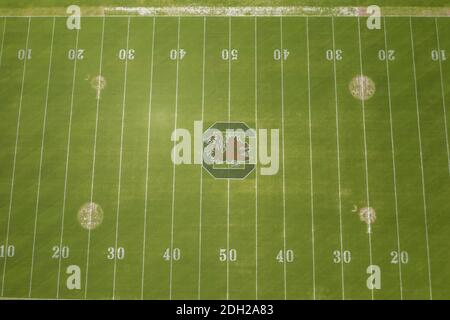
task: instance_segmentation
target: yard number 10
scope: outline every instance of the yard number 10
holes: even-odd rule
[[[32,57],[32,49],[19,49],[18,52],[17,56],[19,60],[26,60],[24,59],[30,60]]]
[[[433,61],[447,61],[446,54],[445,50],[432,50],[431,53],[431,57]]]

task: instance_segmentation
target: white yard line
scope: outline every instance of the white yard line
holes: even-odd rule
[[[95,172],[96,162],[97,142],[98,132],[99,112],[100,100],[100,96],[99,91],[97,97],[96,110],[95,127],[94,134],[93,155],[91,176],[90,197],[90,203],[93,203],[94,192]],[[88,232],[87,250],[86,257],[86,273],[85,277],[84,298],[87,299],[88,281],[89,271],[90,255],[91,233],[91,229],[89,229]],[[100,55],[99,72],[99,76],[102,76],[103,56],[104,39],[105,21],[106,17],[103,17],[102,22],[102,31],[101,40]],[[92,213],[90,219],[90,221],[92,217]]]
[[[174,232],[174,224],[175,202],[175,197],[176,175],[176,166],[173,162],[172,171],[172,191],[171,214],[171,226],[170,249],[170,263],[169,286],[169,299],[172,300],[172,288],[173,266],[173,254]],[[177,56],[176,65],[176,73],[175,96],[175,109],[174,126],[174,130],[178,129],[177,128],[178,108],[178,102],[179,80],[179,62],[180,58]],[[180,17],[178,17],[177,30],[177,53],[179,53],[180,47]],[[175,147],[176,141],[174,140],[173,146]]]
[[[72,82],[71,98],[69,116],[68,132],[67,143],[65,166],[64,190],[63,197],[63,203],[62,207],[61,220],[59,248],[61,248],[63,243],[64,231],[65,213],[67,196],[68,174],[69,169],[70,149],[71,140],[72,122],[74,99],[75,84],[77,67],[77,59],[74,59]],[[58,261],[58,266],[57,287],[56,298],[59,299],[60,287],[61,269],[62,255],[60,254]],[[75,53],[78,49],[79,33],[79,29],[78,28],[76,32],[75,49]]]
[[[47,76],[47,81],[45,102],[43,119],[43,123],[41,135],[41,143],[39,163],[38,181],[37,186],[36,199],[35,210],[34,229],[33,234],[32,255],[31,260],[30,273],[29,288],[28,297],[31,298],[33,278],[34,267],[35,253],[36,235],[37,229],[40,198],[43,159],[45,142],[45,138],[47,117],[48,104],[49,96],[50,80],[52,67],[53,47],[54,42],[55,22],[56,18],[53,19],[50,48],[49,61],[48,71]]]
[[[25,78],[27,62],[27,57],[24,58],[23,67],[20,95],[18,115],[17,117],[16,132],[12,172],[10,192],[8,214],[6,233],[6,237],[4,247],[6,251],[10,243],[9,242],[10,225],[12,208],[14,190],[15,180],[16,164],[18,144],[19,140],[21,115],[23,97]],[[1,296],[4,296],[5,278],[7,263],[7,259],[8,255],[6,253],[4,257],[1,291]],[[31,18],[28,18],[28,24],[25,49],[26,55],[28,51],[29,38],[31,22]]]
[[[3,53],[4,43],[5,38],[6,26],[7,18],[5,16],[3,25],[2,38],[0,48],[0,66],[1,68],[2,62]]]
[[[312,135],[312,126],[311,93],[310,70],[310,59],[309,36],[309,20],[306,16],[306,39],[307,55],[308,95],[308,112],[309,134],[309,151],[310,173],[310,196],[311,218],[311,230],[312,252],[312,257],[313,295],[313,299],[316,300],[316,286],[315,253],[315,235],[314,212],[314,192],[313,169],[313,158]]]
[[[149,179],[150,153],[151,126],[151,116],[152,108],[153,88],[154,54],[155,32],[156,18],[153,16],[152,37],[151,52],[151,60],[150,81],[149,96],[147,128],[147,139],[146,162],[146,176],[145,185],[144,208],[144,223],[143,238],[142,261],[141,288],[141,301],[144,297],[145,266],[146,236],[147,224],[148,202],[148,183]]]
[[[367,141],[366,132],[365,104],[364,99],[361,99],[362,108],[363,128],[364,153],[365,163],[365,178],[366,194],[367,208],[370,208],[369,180],[368,161]],[[362,52],[361,38],[360,25],[360,19],[359,16],[357,20],[358,22],[358,34],[359,54],[359,58],[360,70],[361,78],[363,75]],[[369,261],[370,265],[373,265],[372,252],[372,240],[371,221],[372,220],[368,219],[368,226],[369,230],[368,234],[369,250]],[[371,297],[373,301],[374,298],[374,290],[372,286],[371,293]]]
[[[113,281],[113,294],[112,298],[115,299],[117,266],[117,255],[118,245],[119,225],[120,207],[121,189],[122,171],[123,153],[124,129],[125,119],[126,97],[127,84],[128,62],[128,57],[125,60],[124,74],[123,95],[122,105],[121,126],[121,137],[120,141],[119,162],[118,182],[117,199],[116,217],[115,242],[115,254],[114,258]],[[129,46],[130,22],[130,18],[128,18],[127,25],[126,47],[126,51],[128,54]]]
[[[204,166],[200,165],[200,186],[199,209],[199,234],[198,255],[199,253],[198,260],[198,301],[201,297],[201,278],[202,256],[202,226],[203,204],[203,167]],[[201,119],[202,124],[203,126],[204,116],[205,94],[205,60],[206,38],[206,16],[203,19],[203,40],[202,63],[202,82]],[[203,158],[203,150],[202,152],[202,160]]]
[[[336,60],[334,55],[333,60],[334,88],[335,101],[336,123],[336,137],[337,159],[338,191],[339,228],[340,248],[341,256],[343,253],[343,237],[342,214],[342,204],[341,181],[341,175],[340,152],[340,146],[339,123],[339,109],[338,104],[337,83]],[[341,283],[342,299],[345,300],[345,291],[344,268],[344,259],[341,259]],[[334,17],[332,17],[332,37],[333,53],[335,56],[336,49],[335,42],[334,21]]]
[[[390,131],[391,149],[392,157],[393,179],[394,194],[395,210],[396,223],[397,243],[397,248],[399,255],[401,251],[400,238],[399,217],[398,206],[397,183],[397,178],[395,156],[394,133],[393,125],[392,108],[391,94],[390,79],[389,60],[386,56],[386,73],[387,79],[388,101],[389,111],[390,127]],[[403,290],[402,267],[402,263],[398,263],[399,272],[399,276],[400,294],[401,300],[403,300]],[[388,53],[387,35],[386,18],[383,19],[384,37],[384,42],[385,52]]]
[[[284,107],[284,69],[283,56],[280,60],[281,82],[281,119],[282,151],[282,191],[283,213],[283,255],[286,255],[286,211],[285,178],[285,138]],[[284,289],[284,299],[287,300],[287,263],[285,258],[283,265]],[[280,20],[280,52],[283,52],[283,18],[281,15]]]
[[[431,270],[430,253],[428,231],[428,226],[427,207],[425,187],[424,166],[422,144],[422,138],[420,120],[419,103],[418,98],[417,83],[416,66],[415,59],[414,40],[412,24],[412,19],[409,17],[410,36],[411,44],[411,51],[412,55],[414,83],[415,94],[416,110],[417,124],[419,143],[420,162],[421,176],[422,197],[423,201],[424,220],[427,258],[428,279],[429,287],[429,297],[432,301],[432,293]]]
[[[230,177],[227,180],[227,241],[227,249],[226,272],[226,299],[229,300],[229,266],[230,244],[229,246],[230,240]],[[228,19],[228,50],[229,54],[228,61],[228,121],[231,122],[231,49],[231,16]]]
[[[437,47],[439,55],[439,61],[440,81],[441,87],[442,103],[444,122],[445,135],[446,147],[448,162],[448,169],[450,175],[450,153],[449,148],[448,133],[447,118],[446,107],[445,94],[444,83],[442,66],[441,51],[439,35],[439,30],[438,25],[437,18],[435,18],[435,25],[436,33]]]
[[[258,160],[255,163],[255,295],[256,301],[258,298]],[[258,56],[257,45],[257,35],[258,37],[257,28],[257,18],[255,15],[254,26],[254,33],[255,37],[254,48],[254,55],[255,63],[254,67],[255,69],[254,80],[255,112],[255,132],[257,136],[258,132],[258,80],[258,64],[257,60]],[[255,155],[259,154],[258,153],[258,140],[256,137],[256,146]]]

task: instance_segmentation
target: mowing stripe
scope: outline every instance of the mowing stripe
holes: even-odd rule
[[[450,176],[450,157],[449,144],[448,137],[447,116],[446,109],[445,94],[444,83],[442,67],[441,51],[439,35],[439,31],[437,18],[434,18],[435,22],[436,36],[437,46],[439,57],[439,61],[440,81],[441,87],[442,103],[444,122],[445,135],[446,147],[448,162],[448,166],[449,174]]]
[[[6,26],[7,18],[5,17],[4,19],[2,35],[2,38],[0,46],[0,68],[2,64],[3,51],[4,45],[5,36],[6,28]]]
[[[200,187],[199,210],[199,229],[198,260],[198,300],[200,300],[201,294],[201,278],[202,256],[202,227],[203,193],[203,167],[204,166],[200,165]],[[205,59],[206,37],[206,17],[203,17],[203,40],[202,63],[202,91],[201,96],[202,94],[201,101],[201,122],[203,126],[204,114],[205,90]],[[202,155],[203,158],[203,152]]]
[[[12,206],[14,189],[15,178],[16,164],[17,152],[19,139],[20,127],[22,105],[24,88],[26,70],[27,62],[27,57],[25,56],[23,64],[22,78],[21,85],[19,105],[16,128],[16,134],[14,151],[13,164],[10,192],[8,214],[5,244],[4,248],[8,248],[9,244],[10,221],[11,219]],[[4,257],[3,270],[1,292],[1,296],[4,296],[5,278],[7,263],[7,259],[8,255],[6,253]],[[26,40],[25,51],[27,55],[28,50],[29,38],[31,23],[31,18],[32,17],[28,18],[28,23]]]
[[[229,242],[230,244],[230,237],[229,233],[230,227],[230,177],[227,180],[227,241],[227,249],[226,272],[226,299],[229,300],[229,273],[230,247]],[[228,121],[231,122],[231,16],[228,19],[228,77]]]
[[[55,27],[55,22],[56,18],[53,18],[52,30],[50,47],[49,62],[48,70],[45,102],[42,131],[41,136],[41,143],[39,165],[38,179],[36,196],[35,213],[34,226],[33,237],[32,252],[30,272],[29,288],[28,297],[31,298],[33,278],[35,251],[36,236],[39,210],[40,195],[42,172],[42,168],[44,151],[47,116],[48,103],[49,97],[49,91],[51,74],[52,66],[53,48]]]
[[[286,212],[285,181],[285,155],[284,126],[285,128],[284,121],[284,69],[283,58],[280,59],[281,83],[281,113],[282,147],[282,191],[283,213],[283,254],[286,255]],[[287,300],[287,263],[285,258],[283,265],[284,281],[284,299]],[[283,52],[283,18],[281,15],[280,20],[280,52]]]
[[[125,60],[124,74],[123,97],[122,104],[121,127],[121,133],[119,161],[118,183],[117,198],[116,220],[115,241],[114,269],[113,276],[113,294],[112,298],[115,299],[116,284],[117,262],[118,236],[119,232],[120,201],[121,193],[122,164],[123,158],[123,152],[124,130],[125,117],[126,97],[127,82],[128,60],[127,56]],[[128,16],[127,23],[126,50],[127,55],[128,54],[129,46],[130,22],[130,18]]]
[[[94,135],[93,153],[92,166],[91,177],[90,198],[90,202],[92,205],[94,194],[95,171],[96,163],[96,151],[97,147],[98,127],[99,117],[100,95],[99,91],[97,97],[96,109],[96,113]],[[88,281],[89,271],[90,253],[91,233],[91,229],[89,229],[88,232],[87,250],[86,257],[86,270],[85,281],[84,298],[87,299]],[[100,55],[99,72],[99,76],[102,76],[103,56],[104,39],[105,21],[106,17],[102,17],[102,29],[101,42]],[[92,214],[91,212],[90,219],[91,223]]]
[[[421,132],[420,117],[418,96],[417,87],[417,80],[415,59],[414,40],[412,21],[411,16],[409,19],[410,36],[411,44],[411,49],[413,66],[414,86],[415,91],[416,113],[419,144],[420,161],[421,177],[422,196],[423,202],[424,220],[425,228],[425,238],[426,242],[427,262],[428,276],[429,288],[429,297],[431,301],[433,299],[432,292],[431,272],[430,253],[428,231],[428,226],[427,207],[425,187],[425,181],[423,163],[422,136]]]
[[[67,196],[68,174],[69,169],[70,149],[71,139],[73,110],[75,85],[77,66],[77,60],[79,59],[74,59],[73,73],[72,78],[72,84],[71,97],[69,117],[66,158],[65,165],[64,191],[63,196],[63,201],[61,219],[60,239],[59,244],[59,248],[61,248],[63,243],[64,231],[65,213]],[[56,298],[59,299],[61,270],[62,254],[60,254],[58,261],[58,268],[57,287]],[[76,53],[78,49],[79,33],[79,29],[77,29],[76,33],[75,48]]]
[[[366,132],[365,102],[363,98],[361,101],[362,107],[363,129],[364,152],[365,164],[365,178],[366,192],[367,208],[370,208],[369,180],[368,161],[367,141]],[[359,58],[360,70],[361,78],[363,75],[363,70],[362,53],[361,42],[360,21],[360,17],[357,18],[358,24],[358,36],[359,54]],[[369,262],[372,266],[372,238],[371,221],[372,220],[368,219],[368,231],[369,253]],[[374,290],[372,286],[371,291],[371,295],[372,301],[374,298]]]
[[[390,79],[389,60],[386,56],[386,70],[387,82],[388,100],[390,127],[391,152],[392,154],[393,182],[394,192],[395,214],[396,220],[397,246],[397,248],[399,255],[401,251],[400,238],[399,217],[398,206],[397,183],[397,178],[395,156],[394,133],[393,124],[392,109],[391,94]],[[398,262],[399,273],[399,277],[400,295],[402,301],[403,299],[403,291],[402,268],[402,263]],[[387,35],[386,18],[383,19],[384,37],[384,42],[385,52],[388,53]]]
[[[255,295],[256,301],[258,298],[258,160],[255,163]],[[257,28],[257,18],[255,15],[254,22],[254,32],[255,36],[254,51],[254,64],[255,72],[254,77],[254,81],[255,113],[255,129],[257,135],[258,133],[258,72],[258,66],[257,57],[258,53],[257,46],[257,35],[258,37]],[[255,155],[259,154],[258,153],[258,143],[255,143]],[[258,138],[256,141],[258,142]]]
[[[153,17],[152,36],[152,42],[151,49],[152,51],[151,56],[150,81],[149,96],[148,113],[147,140],[146,163],[146,174],[145,187],[144,210],[144,225],[143,238],[142,261],[141,288],[141,300],[143,299],[144,295],[145,267],[145,262],[146,240],[147,220],[148,206],[148,184],[149,170],[150,160],[149,162],[151,131],[151,121],[152,103],[153,91],[154,51],[154,43],[155,33],[156,17]]]
[[[340,153],[340,146],[339,123],[339,109],[338,105],[337,84],[336,59],[335,54],[336,50],[335,43],[334,17],[331,18],[332,30],[333,59],[334,88],[335,104],[336,130],[336,137],[337,159],[337,166],[338,188],[338,199],[339,221],[339,230],[340,244],[340,248],[341,256],[343,253],[343,237],[342,214],[342,205],[341,182],[341,176]],[[345,291],[344,268],[344,259],[341,259],[341,283],[342,299],[345,300]]]
[[[175,201],[175,196],[176,174],[176,167],[175,162],[173,162],[172,171],[172,192],[171,215],[171,226],[170,249],[170,263],[169,286],[169,299],[172,300],[172,288],[173,266],[173,253],[174,231],[174,223]],[[179,64],[180,56],[179,58],[180,42],[180,17],[178,17],[177,22],[177,54],[178,56],[176,62],[176,72],[175,95],[175,109],[174,126],[174,130],[178,129],[177,128],[178,106],[179,77]],[[174,140],[173,146],[175,151],[176,140]]]
[[[309,20],[306,16],[306,37],[307,59],[307,76],[308,90],[308,112],[309,134],[309,151],[310,173],[310,197],[311,219],[311,229],[312,251],[312,271],[313,293],[313,299],[316,300],[316,281],[315,258],[315,236],[314,213],[314,192],[313,169],[313,154],[312,139],[312,135],[311,94],[310,69],[310,59],[309,36]]]

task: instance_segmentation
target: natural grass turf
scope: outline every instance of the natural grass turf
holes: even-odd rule
[[[387,29],[369,31],[361,17],[361,62],[357,18],[336,18],[272,17],[256,18],[156,18],[154,31],[152,18],[130,18],[128,46],[135,50],[135,60],[119,61],[118,51],[127,46],[128,17],[106,18],[102,36],[102,18],[83,18],[80,32],[66,30],[64,18],[55,18],[52,56],[50,61],[53,18],[31,18],[28,48],[32,50],[32,60],[17,60],[18,50],[26,48],[28,18],[7,18],[0,68],[1,133],[0,206],[0,244],[14,245],[14,257],[0,258],[0,279],[4,297],[62,298],[120,298],[187,299],[256,299],[371,299],[371,291],[366,288],[367,270],[370,260],[381,268],[382,289],[374,291],[374,299],[399,299],[423,299],[430,299],[430,283],[434,299],[450,298],[448,217],[449,171],[444,124],[449,123],[449,112],[444,119],[442,97],[449,101],[449,61],[442,61],[443,87],[440,81],[440,63],[431,59],[431,51],[437,49],[435,18],[412,18],[415,61],[412,54],[409,18],[386,18]],[[277,175],[255,177],[255,172],[242,181],[229,182],[214,179],[197,165],[179,165],[174,170],[169,157],[177,107],[177,126],[193,130],[193,121],[202,119],[202,105],[205,126],[229,118],[260,128],[280,129],[280,139],[284,139],[284,162],[280,148],[280,169]],[[101,205],[105,213],[102,225],[89,234],[77,223],[77,212],[90,198],[93,185],[93,201]],[[363,105],[348,92],[348,82],[362,70],[373,79],[377,87],[375,96]],[[378,211],[369,249],[367,227],[352,210],[369,205]],[[99,100],[98,127],[95,141],[97,100],[89,79],[101,73],[108,83]],[[81,290],[66,289],[66,267],[77,264],[81,270]],[[441,50],[449,50],[450,19],[438,18]],[[388,88],[386,62],[378,59],[379,50],[385,49],[385,33],[388,50],[395,50],[395,60],[388,63],[390,83]],[[239,50],[239,59],[229,64],[221,59],[221,51],[230,45]],[[178,20],[180,24],[179,47],[187,51],[186,57],[178,62],[169,59],[169,51],[178,47]],[[219,249],[236,249],[237,262],[220,262]],[[333,251],[342,249],[351,253],[350,263],[334,263]],[[395,251],[407,251],[408,264],[392,264],[391,251]],[[52,248],[61,244],[70,250],[68,258],[52,259]],[[294,251],[294,261],[283,265],[275,257],[283,249]],[[167,248],[180,248],[180,261],[165,261],[162,256]],[[77,45],[85,51],[83,60],[68,60],[68,51]],[[124,259],[107,259],[109,247],[125,248]],[[288,49],[291,55],[282,63],[273,59],[274,49]],[[343,51],[343,60],[328,61],[325,54],[334,48]],[[42,167],[40,157],[45,107],[47,111]],[[147,175],[147,133],[151,132]],[[96,142],[94,180],[91,173]],[[419,138],[422,145],[423,167],[421,167]],[[417,78],[417,107],[416,98],[414,64]],[[51,78],[46,99],[48,70]],[[392,109],[392,141],[389,101]],[[395,157],[395,186],[393,164],[393,148]],[[37,194],[40,168],[39,200]],[[14,185],[10,194],[13,171]],[[0,21],[3,33],[4,17]]]

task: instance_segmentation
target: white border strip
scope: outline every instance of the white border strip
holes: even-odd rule
[[[257,7],[253,6],[233,7],[220,7],[198,6],[186,6],[182,7],[120,7],[104,8],[104,14],[133,14],[145,16],[152,15],[161,15],[176,16],[183,15],[206,16],[278,16],[304,14],[311,15],[309,14],[326,15],[333,14],[347,16],[357,16],[359,12],[365,12],[365,8],[349,7],[301,7],[291,6],[269,7]]]
[[[367,7],[325,7],[303,6],[252,6],[230,7],[192,6],[169,7],[120,7],[103,8],[104,15],[124,15],[153,16],[157,15],[168,16],[368,16],[367,11]],[[450,7],[383,7],[381,10],[383,16],[425,16],[434,17],[438,16],[443,17],[450,17]]]

